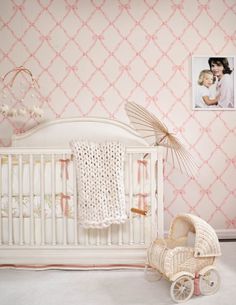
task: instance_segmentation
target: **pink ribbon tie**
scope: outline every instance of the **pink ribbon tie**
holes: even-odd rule
[[[146,193],[140,193],[136,194],[138,195],[138,205],[139,209],[143,209],[146,210],[147,208],[147,200],[148,194]]]
[[[61,205],[61,209],[64,215],[67,216],[68,216],[68,210],[69,212],[67,200],[71,198],[69,195],[64,195],[66,194],[61,193],[61,199],[60,203]]]
[[[148,179],[148,172],[147,165],[148,161],[146,160],[137,160],[138,166],[138,182],[140,185],[141,177],[141,165],[143,165],[145,169],[145,178]]]
[[[70,159],[61,159],[59,160],[61,163],[61,178],[63,178],[63,174],[65,171],[65,176],[67,180],[69,179],[68,166],[69,161],[70,163]]]
[[[199,286],[199,276],[198,272],[196,272],[194,280],[194,295],[199,296],[201,294]]]

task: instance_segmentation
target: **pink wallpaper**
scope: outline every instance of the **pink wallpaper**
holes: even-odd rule
[[[191,80],[191,55],[236,55],[236,0],[185,0],[179,1],[155,0],[87,0],[74,1],[64,0],[9,0],[0,2],[0,74],[4,74],[10,69],[22,65],[30,69],[38,79],[40,87],[37,97],[45,112],[43,120],[75,116],[98,116],[117,119],[128,123],[124,108],[125,101],[134,101],[144,106],[165,122],[170,129],[178,134],[200,164],[200,170],[195,180],[186,177],[167,165],[165,169],[165,211],[166,229],[174,214],[181,212],[191,212],[199,215],[208,221],[217,229],[236,229],[236,111],[192,111]],[[1,145],[9,145],[12,133],[26,130],[40,121],[26,118],[19,121],[0,115],[0,137]]]

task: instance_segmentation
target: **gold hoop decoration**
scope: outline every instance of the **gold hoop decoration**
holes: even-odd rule
[[[172,133],[170,133],[166,126],[154,115],[150,113],[143,107],[133,102],[126,102],[125,109],[127,114],[132,125],[141,136],[150,144],[156,146],[161,146],[165,147],[166,151],[166,162],[170,161],[174,167],[179,169],[183,173],[185,173],[190,176],[194,176],[198,167],[193,159],[192,155],[186,150],[184,146],[176,136]]]
[[[20,108],[19,107],[15,108],[10,106],[6,104],[2,104],[1,106],[0,104],[0,114],[7,117],[13,117],[31,115],[29,116],[36,118],[36,117],[40,117],[43,115],[43,111],[40,106],[34,105],[29,108],[24,107],[24,106]],[[32,73],[29,69],[24,67],[25,66],[19,66],[7,72],[2,78],[2,82],[4,86],[5,87],[12,88],[18,75],[23,74],[25,74],[30,77],[30,82],[31,88],[36,88],[37,86],[38,90],[40,87],[37,80],[34,78]],[[10,80],[7,82],[8,78]],[[4,93],[5,97],[7,96]],[[23,104],[23,100],[22,98],[22,102]]]
[[[10,87],[12,87],[17,76],[21,73],[25,73],[29,75],[31,79],[31,83],[34,87],[36,83],[39,89],[40,87],[37,81],[33,76],[32,72],[28,69],[22,66],[18,67],[17,67],[9,71],[2,77],[2,81],[5,82],[7,77],[11,74],[14,73],[9,84]]]

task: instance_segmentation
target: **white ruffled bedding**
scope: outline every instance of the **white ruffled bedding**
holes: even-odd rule
[[[23,218],[27,218],[31,217],[31,203],[30,205],[31,200],[30,196],[22,196],[22,208],[20,202],[18,196],[12,196],[12,216],[18,218],[20,217],[21,209]],[[74,217],[74,212],[73,195],[70,194],[70,199],[67,199],[67,202],[63,201],[63,206],[61,203],[61,194],[57,194],[55,197],[55,217],[60,218],[64,216],[70,218]],[[44,218],[52,218],[53,209],[52,206],[52,195],[44,195]],[[41,197],[37,195],[34,195],[33,200],[33,218],[41,218],[42,212]],[[7,195],[3,195],[1,203],[2,209],[1,217],[8,217],[9,212],[8,197]]]
[[[73,161],[68,162],[68,179],[62,178],[61,173],[62,169],[60,160],[56,160],[55,167],[55,217],[60,218],[64,216],[70,218],[74,217],[73,184]],[[146,163],[142,159],[142,155],[138,155],[133,161],[131,167],[133,172],[132,176],[133,202],[132,206],[143,209],[145,206],[149,206],[150,184],[150,166],[148,158]],[[5,158],[1,166],[0,202],[1,217],[5,218],[8,217],[9,210],[8,203],[8,168],[7,159]],[[52,218],[52,204],[51,175],[52,171],[51,162],[47,161],[44,165],[44,204],[45,218]],[[22,168],[23,175],[22,180],[22,213],[24,218],[30,217],[31,206],[30,204],[29,173],[30,169],[29,162],[24,162]],[[40,163],[36,162],[33,167],[34,172],[33,191],[33,196],[34,200],[33,207],[33,218],[41,218],[41,200],[40,193],[41,189],[40,184]],[[19,189],[19,182],[18,178],[19,174],[19,167],[17,162],[13,162],[12,171],[12,207],[13,217],[17,218],[20,216]],[[129,189],[130,191],[129,181],[130,169],[129,171],[128,159],[126,162],[124,173],[126,204],[129,200]],[[61,195],[64,191],[65,196],[70,196],[70,198],[61,202]],[[64,190],[63,184],[67,186]],[[127,203],[127,209],[129,208]]]

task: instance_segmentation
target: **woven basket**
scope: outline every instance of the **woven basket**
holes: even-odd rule
[[[203,220],[196,216],[189,214],[181,214],[174,219],[170,228],[168,239],[156,239],[151,245],[148,250],[148,261],[150,266],[156,269],[166,277],[170,279],[177,273],[182,271],[190,273],[194,276],[196,272],[198,272],[205,267],[213,264],[216,256],[221,255],[219,243],[217,236],[212,227]],[[195,234],[195,242],[190,245],[188,237],[189,233]]]

